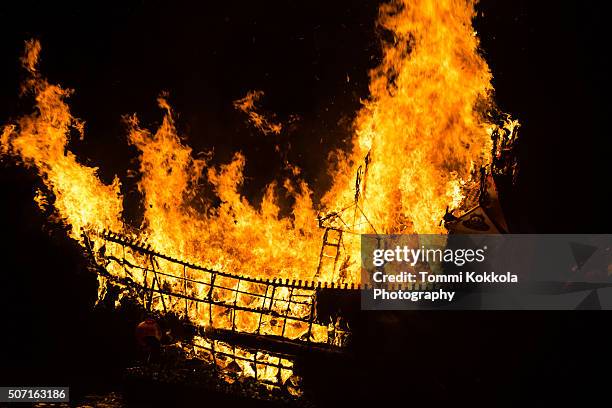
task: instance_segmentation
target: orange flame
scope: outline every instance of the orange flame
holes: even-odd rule
[[[21,61],[32,77],[23,85],[23,90],[34,92],[37,111],[19,119],[17,123],[5,126],[0,139],[0,152],[4,155],[10,154],[36,170],[52,193],[57,216],[71,228],[71,237],[80,240],[82,231],[87,228],[97,228],[122,229],[121,215],[123,207],[119,181],[116,177],[111,185],[106,185],[100,181],[97,175],[97,168],[91,168],[78,163],[76,156],[66,149],[70,134],[76,132],[82,137],[84,126],[83,122],[73,117],[65,100],[73,91],[56,85],[50,84],[37,73],[37,62],[41,47],[39,41],[26,41],[26,51]],[[47,201],[39,191],[36,202],[43,203]]]
[[[279,135],[283,126],[279,123],[274,123],[261,113],[257,111],[256,103],[264,96],[264,91],[249,91],[245,97],[234,102],[234,107],[239,110],[247,114],[249,119],[249,122],[266,135],[270,134],[270,133]]]
[[[381,64],[370,72],[370,99],[365,102],[355,121],[355,132],[350,153],[336,152],[337,166],[331,173],[335,182],[322,200],[323,208],[337,209],[354,199],[359,211],[354,213],[352,226],[356,233],[445,233],[440,222],[447,208],[458,209],[468,191],[477,187],[474,171],[490,163],[491,135],[495,125],[486,118],[492,106],[491,72],[478,50],[479,42],[471,23],[475,14],[473,1],[403,0],[381,5],[379,24],[392,34],[393,41],[383,45],[383,59]],[[354,237],[344,242],[351,259],[359,259],[359,242]],[[360,181],[356,191],[354,178],[357,173]]]

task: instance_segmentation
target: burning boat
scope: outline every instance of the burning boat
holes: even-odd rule
[[[73,92],[45,80],[37,66],[41,45],[37,40],[28,41],[22,62],[29,75],[23,89],[34,96],[37,110],[4,127],[0,140],[1,153],[36,170],[46,185],[34,199],[83,246],[98,277],[99,301],[134,302],[143,310],[143,315],[158,320],[139,327],[139,335],[161,343],[166,327],[189,327],[181,337],[175,328],[167,345],[194,359],[207,362],[228,382],[250,377],[268,389],[281,389],[296,397],[301,394],[293,356],[305,352],[336,353],[350,342],[350,325],[342,317],[337,298],[359,290],[359,234],[380,234],[508,231],[497,197],[495,181],[511,179],[517,168],[509,153],[516,139],[518,122],[499,112],[492,101],[491,72],[478,50],[479,44],[471,24],[475,14],[473,2],[421,0],[392,2],[381,6],[379,24],[393,39],[383,45],[381,64],[370,73],[370,95],[356,116],[350,150],[330,152],[330,187],[315,204],[310,187],[297,166],[286,164],[290,177],[270,183],[258,207],[241,194],[246,157],[237,152],[231,162],[214,166],[209,156],[198,157],[177,133],[174,114],[165,95],[157,100],[164,113],[162,124],[154,132],[143,127],[135,115],[126,117],[129,144],[138,150],[137,188],[142,198],[143,222],[133,226],[123,217],[124,205],[120,179],[105,185],[95,168],[82,165],[68,147],[69,137],[85,135],[85,124],[73,116],[65,99]],[[282,132],[282,126],[268,121],[254,110],[257,91],[235,103],[262,132]],[[292,201],[290,216],[281,216],[279,194]],[[202,183],[214,192],[215,200],[202,199]],[[333,305],[326,312],[320,304]],[[333,297],[321,303],[321,296]]]

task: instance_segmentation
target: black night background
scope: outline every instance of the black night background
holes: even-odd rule
[[[370,1],[179,2],[132,0],[97,2],[3,2],[0,6],[0,51],[1,65],[0,118],[3,123],[31,110],[31,100],[18,97],[23,74],[19,60],[26,39],[37,38],[42,42],[41,70],[51,81],[76,90],[69,102],[75,116],[86,121],[86,138],[72,140],[70,146],[83,162],[100,168],[101,177],[108,184],[116,174],[124,181],[133,162],[134,152],[125,142],[126,128],[121,116],[137,112],[143,124],[156,125],[163,118],[155,97],[167,90],[180,129],[196,152],[214,149],[216,162],[227,162],[235,151],[243,151],[247,158],[244,194],[254,202],[261,200],[264,186],[282,171],[284,158],[300,166],[316,193],[330,183],[322,165],[329,151],[347,144],[353,116],[368,93],[368,71],[380,62],[380,43],[375,23],[379,3]],[[520,169],[518,184],[501,199],[513,233],[610,233],[611,229],[609,197],[609,120],[611,111],[607,12],[599,2],[505,1],[482,0],[475,23],[483,53],[493,73],[496,103],[522,123],[519,151]],[[411,394],[415,401],[449,402],[493,406],[532,405],[534,396],[544,401],[578,397],[607,385],[601,370],[610,363],[612,353],[606,339],[609,315],[604,312],[391,312],[366,318],[363,342],[370,342],[371,355],[357,355],[357,362],[332,376],[340,378],[336,393],[324,396],[330,400],[353,401],[356,388],[371,389],[370,396],[390,400]],[[86,270],[81,248],[42,215],[31,198],[41,181],[30,171],[4,160],[0,165],[2,255],[0,259],[0,385],[70,385],[74,397],[120,390],[122,369],[136,357],[132,325],[110,310],[94,309],[96,278]],[[231,104],[251,89],[264,89],[263,106],[283,121],[300,116],[288,133],[279,138],[263,138],[246,125],[243,117]],[[129,217],[138,217],[137,188],[124,185]],[[425,344],[441,352],[424,353],[417,351]],[[381,383],[391,390],[381,397]],[[321,382],[332,373],[320,373]],[[201,395],[202,404],[213,397]]]

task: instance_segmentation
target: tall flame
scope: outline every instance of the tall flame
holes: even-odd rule
[[[323,204],[330,208],[353,199],[354,177],[367,155],[369,162],[363,176],[361,198],[370,223],[381,233],[432,233],[443,232],[440,221],[447,207],[456,208],[462,203],[464,188],[471,180],[473,170],[488,163],[491,144],[491,124],[486,122],[482,108],[490,105],[491,75],[486,63],[478,52],[478,40],[471,24],[474,13],[473,3],[464,1],[406,0],[383,5],[380,10],[380,25],[393,34],[393,41],[384,45],[383,62],[370,73],[370,98],[357,115],[352,151],[333,174],[336,183],[323,200]]]
[[[91,168],[78,163],[76,156],[66,149],[71,132],[83,136],[84,123],[72,116],[65,100],[73,91],[56,85],[49,84],[37,71],[37,62],[41,47],[39,41],[26,41],[26,51],[21,62],[31,75],[23,86],[23,92],[29,91],[35,93],[36,111],[19,119],[16,123],[5,126],[0,137],[0,152],[4,155],[9,154],[21,160],[26,166],[35,168],[55,198],[54,204],[57,216],[71,228],[71,236],[79,240],[85,228],[97,228],[122,229],[121,215],[123,207],[119,179],[115,178],[111,185],[106,185],[98,179],[97,168]],[[39,203],[44,199],[38,194]]]
[[[27,42],[23,65],[31,74],[24,87],[36,97],[36,111],[4,127],[1,138],[1,152],[35,168],[47,186],[57,214],[71,229],[71,235],[77,240],[87,229],[108,229],[129,234],[137,228],[157,251],[219,269],[249,275],[310,280],[316,275],[322,234],[316,215],[337,212],[353,204],[355,209],[346,231],[353,233],[443,232],[440,221],[447,207],[459,208],[466,192],[473,187],[472,173],[490,161],[491,133],[496,125],[486,118],[491,105],[491,73],[478,51],[479,43],[471,23],[474,16],[474,2],[459,0],[404,0],[382,5],[379,24],[392,34],[393,41],[383,45],[383,62],[370,73],[370,96],[356,116],[350,152],[334,152],[330,172],[334,181],[319,203],[312,203],[312,192],[295,167],[291,178],[269,184],[261,206],[255,207],[240,192],[246,158],[237,152],[231,162],[217,167],[210,165],[207,159],[196,158],[178,135],[172,110],[164,97],[157,101],[165,113],[161,126],[154,132],[141,127],[136,116],[128,117],[129,131],[128,142],[138,149],[141,177],[137,185],[144,199],[144,221],[142,225],[126,227],[122,218],[122,201],[119,179],[107,186],[99,180],[97,169],[81,165],[67,147],[70,135],[76,132],[83,136],[84,124],[72,116],[65,99],[73,92],[47,82],[36,70],[40,44],[36,41]],[[359,281],[355,260],[358,253],[357,235],[348,234],[344,242],[342,280]],[[209,183],[220,202],[217,206],[199,199],[198,191],[202,183]],[[280,216],[278,194],[290,195],[294,202],[290,216]],[[252,113],[254,92],[250,98],[236,102],[236,106]],[[323,281],[338,279],[333,269],[316,276]]]

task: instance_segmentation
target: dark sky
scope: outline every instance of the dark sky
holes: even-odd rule
[[[52,81],[77,90],[71,101],[74,115],[87,121],[86,140],[70,143],[83,161],[100,167],[103,178],[109,182],[116,173],[124,180],[135,152],[127,146],[121,115],[137,112],[144,124],[154,126],[162,118],[154,100],[161,91],[168,91],[182,131],[195,151],[214,149],[217,162],[227,162],[235,150],[247,154],[245,194],[257,200],[263,188],[282,168],[282,157],[273,150],[278,142],[289,160],[304,168],[307,179],[317,190],[327,182],[321,173],[327,150],[343,145],[361,98],[367,97],[368,69],[375,66],[381,54],[374,27],[378,3],[336,0],[328,1],[194,2],[154,1],[55,2],[5,1],[0,4],[0,121],[5,121],[31,109],[30,101],[18,99],[19,82],[23,77],[18,60],[25,40],[34,37],[43,43],[41,71]],[[522,122],[519,183],[504,203],[516,232],[610,232],[608,122],[610,115],[609,38],[605,11],[594,1],[484,1],[478,7],[485,15],[475,21],[485,56],[493,72],[497,103]],[[126,359],[129,338],[114,339],[107,327],[124,327],[116,316],[91,313],[95,282],[84,271],[79,249],[61,234],[43,229],[45,221],[31,201],[38,180],[30,174],[5,163],[0,165],[2,230],[6,245],[1,273],[0,302],[6,302],[2,350],[14,358],[3,357],[15,378],[63,378],[73,381],[79,375],[97,377],[83,368]],[[534,361],[540,359],[560,373],[579,365],[577,360],[561,366],[554,357],[569,350],[588,350],[600,333],[601,317],[535,313],[521,316],[501,314],[486,320],[487,327],[499,326],[504,333],[538,332],[540,337],[521,349]],[[265,91],[263,105],[285,122],[293,113],[301,117],[294,130],[276,139],[253,132],[230,104],[253,88]],[[483,315],[465,314],[458,318],[477,326]],[[481,331],[465,335],[480,339]],[[65,364],[65,355],[73,355],[71,362]],[[499,335],[493,339],[507,345]]]

